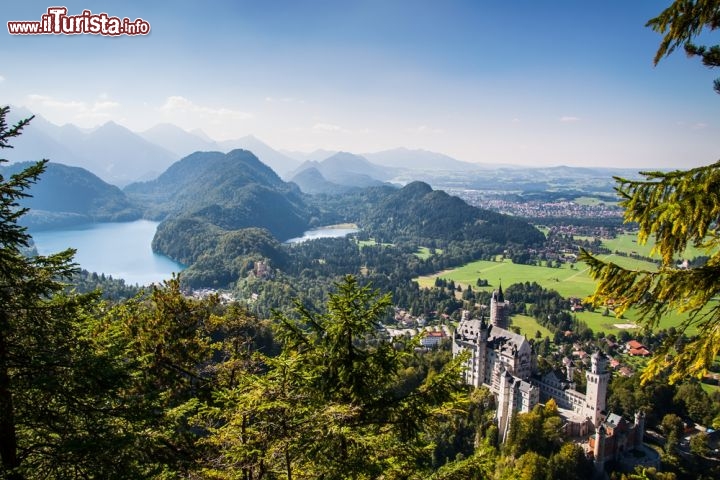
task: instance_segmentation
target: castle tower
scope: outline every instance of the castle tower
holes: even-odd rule
[[[587,385],[586,392],[586,413],[596,427],[599,423],[606,408],[606,401],[607,391],[610,375],[607,371],[607,358],[601,351],[596,351],[591,357],[591,366],[590,370],[586,372]]]
[[[645,427],[645,414],[641,411],[636,412],[634,417],[635,435],[635,446],[639,446],[643,443]]]
[[[490,323],[494,326],[499,327],[507,330],[509,326],[509,302],[505,300],[503,295],[502,286],[500,285],[498,290],[493,291],[490,304]]]
[[[478,354],[477,363],[478,372],[477,370],[478,385],[475,387],[479,387],[490,380],[486,378],[487,359],[488,351],[487,353],[488,327],[483,314],[482,315],[477,340],[477,350]]]
[[[511,418],[514,412],[514,380],[511,374],[507,372],[504,366],[501,365],[498,367],[499,371],[500,386],[498,395],[497,420],[500,440],[504,443],[510,428]]]
[[[606,438],[606,432],[604,426],[600,425],[597,429],[594,441],[594,449],[593,453],[594,457],[594,466],[598,471],[602,471],[604,468],[605,442]]]
[[[563,364],[566,368],[566,378],[569,383],[573,383],[574,382],[573,377],[574,371],[574,367],[572,362],[568,357],[564,357],[562,361]]]

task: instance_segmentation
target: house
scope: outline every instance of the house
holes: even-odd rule
[[[644,345],[639,342],[635,340],[631,340],[626,343],[626,350],[629,355],[634,356],[648,356],[652,354]]]
[[[436,347],[439,343],[447,337],[444,331],[440,330],[438,331],[426,331],[421,338],[420,342],[423,347],[428,348],[432,348]]]

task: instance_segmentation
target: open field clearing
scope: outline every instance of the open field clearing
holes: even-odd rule
[[[455,269],[417,278],[421,287],[429,287],[434,285],[435,279],[439,277],[459,283],[465,288],[469,285],[474,289],[489,290],[495,289],[501,284],[507,286],[517,283],[526,282],[536,282],[545,288],[555,290],[565,297],[586,297],[594,291],[595,283],[588,275],[587,267],[581,263],[575,264],[572,269],[570,264],[564,264],[559,268],[531,265],[515,264],[508,260],[494,262],[490,261],[476,261]],[[654,264],[612,254],[600,257],[605,260],[609,260],[627,268],[640,268],[655,269]],[[477,279],[486,279],[489,283],[488,287],[476,287]]]
[[[547,328],[541,325],[532,317],[524,315],[513,315],[510,319],[510,326],[519,328],[521,334],[526,336],[528,339],[532,339],[536,337],[536,333],[538,330],[541,334],[541,338],[549,337],[551,341],[554,336]]]

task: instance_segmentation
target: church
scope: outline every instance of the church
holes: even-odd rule
[[[537,357],[529,341],[523,336],[509,330],[509,305],[500,286],[491,296],[489,323],[484,319],[470,319],[466,310],[453,336],[453,357],[465,352],[469,353],[463,373],[464,382],[475,387],[487,386],[495,396],[497,405],[496,418],[501,440],[505,442],[514,413],[527,413],[536,405],[554,399],[564,420],[565,434],[572,437],[587,437],[593,435],[590,453],[603,462],[609,458],[617,441],[611,434],[613,430],[605,425],[607,417],[616,420],[615,416],[606,417],[606,398],[610,375],[607,370],[608,358],[599,350],[591,356],[590,368],[584,373],[587,381],[586,393],[577,392],[573,378],[573,364],[568,358],[564,360],[565,374],[553,371],[541,376],[537,370]],[[634,424],[622,423],[623,438],[631,439],[622,443],[622,451],[633,448],[642,443],[644,423],[637,415]]]

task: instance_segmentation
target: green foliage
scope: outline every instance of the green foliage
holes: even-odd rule
[[[682,46],[689,56],[700,56],[704,65],[710,68],[720,66],[720,45],[708,46],[699,46],[692,43],[693,39],[701,35],[705,29],[712,31],[720,27],[720,2],[716,0],[677,0],[657,17],[650,20],[647,24],[655,31],[665,35],[654,58],[655,65],[665,56],[670,55],[677,47]],[[720,78],[714,81],[714,90],[720,94]]]
[[[193,287],[227,287],[252,270],[255,261],[264,261],[276,268],[284,267],[288,260],[288,255],[281,245],[267,230],[259,228],[246,228],[238,230],[227,231],[198,218],[181,218],[167,221],[160,224],[153,242],[153,249],[164,253],[180,262],[191,266],[183,272],[183,283]]]
[[[438,469],[430,478],[432,480],[483,480],[493,478],[498,459],[498,455],[495,449],[491,446],[485,443],[480,443],[471,457],[465,458],[460,458],[453,462],[450,462]]]
[[[655,239],[656,248],[663,261],[657,271],[629,270],[612,263],[606,263],[583,251],[581,257],[589,265],[592,277],[600,281],[592,299],[597,306],[610,300],[614,302],[616,315],[620,315],[633,305],[639,313],[641,323],[648,329],[656,327],[663,316],[672,311],[689,312],[689,316],[656,352],[642,376],[647,380],[665,369],[673,367],[668,381],[674,382],[688,375],[702,377],[720,350],[720,307],[713,300],[718,288],[718,269],[720,265],[720,240],[716,228],[716,220],[720,211],[720,162],[714,164],[685,171],[661,172],[646,172],[644,181],[631,181],[618,178],[618,191],[624,200],[620,204],[626,209],[625,220],[639,224],[638,242],[643,243],[652,235]],[[677,268],[674,263],[676,256],[682,253],[689,243],[705,249],[711,256],[704,265],[687,269]],[[692,326],[700,333],[680,351],[675,351],[677,339]]]
[[[637,306],[644,327],[653,328],[664,314],[671,311],[690,312],[690,316],[656,353],[643,374],[643,379],[648,380],[666,369],[673,368],[668,381],[674,382],[687,376],[702,377],[720,350],[720,307],[712,300],[718,289],[718,268],[720,257],[717,220],[720,209],[719,187],[720,181],[720,162],[684,171],[662,172],[644,172],[645,180],[634,181],[618,178],[616,190],[623,200],[620,205],[625,208],[625,221],[639,223],[638,243],[643,244],[652,236],[656,239],[654,250],[660,253],[662,261],[659,271],[634,271],[601,261],[583,250],[582,258],[589,264],[592,276],[600,281],[592,298],[596,304],[610,299],[616,302],[616,313],[621,314],[632,305]],[[720,66],[720,46],[697,46],[691,42],[707,29],[712,31],[720,27],[720,3],[716,0],[678,0],[646,24],[664,36],[654,59],[656,63],[682,45],[688,55],[700,55],[706,67]],[[675,268],[673,262],[688,244],[703,248],[710,254],[706,263],[686,270]],[[698,335],[691,343],[676,351],[676,340],[691,327],[697,327]],[[715,80],[715,90],[720,94],[720,80]]]
[[[577,444],[568,442],[563,444],[558,452],[554,454],[549,458],[548,465],[548,474],[546,478],[556,480],[583,480],[592,477],[594,472],[592,463],[587,459],[583,447]]]
[[[710,451],[709,436],[706,432],[702,432],[692,436],[690,440],[690,448],[691,452],[697,455],[702,457],[707,456]]]
[[[557,450],[562,443],[561,430],[562,423],[555,403],[551,398],[545,406],[537,405],[531,412],[516,414],[512,419],[508,437],[503,446],[504,451],[517,459],[527,452],[531,451],[547,457]]]
[[[40,161],[6,178],[0,174],[0,320],[0,478],[13,480],[41,478],[117,478],[136,475],[134,458],[125,447],[132,443],[125,419],[118,413],[117,388],[124,374],[112,357],[98,350],[92,327],[97,310],[96,296],[92,295],[64,294],[66,283],[76,271],[70,250],[47,256],[25,256],[20,252],[30,244],[30,237],[18,222],[27,211],[18,204],[28,197],[28,190],[45,170],[46,161]],[[4,122],[9,109],[4,107],[0,109],[0,148],[10,148],[9,140],[18,136],[31,119],[25,119],[11,128]]]
[[[308,478],[345,478],[350,471],[355,478],[406,478],[429,468],[431,448],[424,433],[442,419],[456,414],[462,403],[457,391],[460,365],[459,360],[452,360],[442,371],[429,374],[413,387],[401,373],[414,357],[412,344],[399,349],[378,335],[377,323],[389,306],[389,298],[358,284],[355,278],[347,277],[330,296],[325,313],[315,313],[297,303],[294,317],[279,314],[278,335],[284,345],[278,357],[257,356],[264,367],[255,374],[243,376],[236,387],[217,396],[218,404],[206,410],[202,417],[212,433],[204,442],[218,452],[212,473],[215,478],[233,478],[233,471],[242,471],[245,478],[259,478],[264,475]]]

